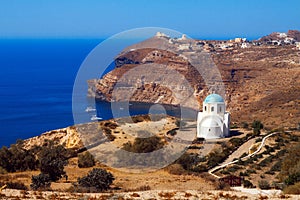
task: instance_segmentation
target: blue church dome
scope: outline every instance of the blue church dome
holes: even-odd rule
[[[223,97],[217,94],[211,94],[209,95],[205,98],[204,103],[224,103],[224,99],[222,98]]]

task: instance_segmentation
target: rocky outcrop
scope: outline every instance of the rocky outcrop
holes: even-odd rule
[[[45,145],[47,141],[52,141],[58,144],[64,145],[66,147],[64,148],[79,149],[83,147],[83,146],[82,142],[78,133],[75,127],[74,126],[70,126],[70,127],[54,130],[43,133],[42,135],[31,138],[28,139],[24,141],[24,148],[29,149],[33,147],[34,146],[43,146]]]

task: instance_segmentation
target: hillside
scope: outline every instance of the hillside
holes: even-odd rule
[[[257,188],[244,192],[228,191],[228,186],[222,184],[215,178],[207,173],[208,169],[225,162],[239,158],[248,153],[250,147],[260,143],[263,136],[267,134],[264,130],[261,136],[254,136],[251,128],[231,129],[234,136],[220,139],[214,143],[205,143],[194,141],[180,158],[166,167],[152,171],[140,170],[136,174],[134,169],[129,171],[124,168],[120,169],[102,164],[99,157],[94,167],[78,168],[79,158],[86,150],[82,145],[82,140],[78,139],[84,130],[92,134],[91,140],[94,132],[98,132],[96,127],[103,129],[103,136],[97,135],[103,143],[95,141],[89,147],[89,151],[97,150],[98,146],[110,141],[110,146],[117,146],[126,150],[139,152],[147,146],[152,147],[156,143],[149,143],[145,139],[140,147],[135,141],[135,137],[144,137],[148,134],[152,134],[160,138],[160,142],[165,146],[179,134],[178,127],[178,120],[173,117],[152,116],[152,121],[149,115],[133,117],[133,122],[127,122],[116,120],[101,121],[52,131],[24,141],[23,147],[36,153],[36,145],[38,145],[38,152],[42,150],[50,140],[58,144],[62,144],[73,153],[64,169],[68,177],[51,183],[51,188],[37,191],[29,190],[32,176],[39,174],[39,169],[13,172],[0,172],[0,188],[5,184],[10,184],[9,189],[4,189],[0,194],[0,198],[7,198],[30,199],[34,198],[45,199],[77,199],[82,197],[91,198],[96,197],[106,199],[122,198],[129,199],[149,198],[162,199],[183,199],[204,198],[256,199],[261,198],[282,199],[297,199],[299,196],[282,194],[279,190],[258,190],[261,180],[267,180],[269,187],[282,189],[282,183],[286,176],[281,179],[277,176],[285,172],[280,169],[285,163],[285,156],[292,155],[289,151],[290,147],[299,144],[300,132],[296,131],[285,132],[281,130],[277,130],[276,134],[269,139],[261,151],[255,156],[222,169],[216,172],[221,177],[232,175],[243,176],[245,180],[249,181]],[[86,193],[76,189],[78,178],[84,176],[94,168],[99,168],[107,170],[113,174],[115,179],[108,192]],[[182,124],[185,135],[194,129],[194,122],[186,121]],[[121,159],[117,155],[110,151],[112,149],[108,149],[106,157]],[[16,152],[25,151],[20,149],[20,143],[11,147]],[[11,183],[20,183],[24,190],[12,190],[18,186]],[[140,153],[147,162],[152,160]],[[134,148],[126,148],[129,141]],[[0,150],[0,156],[3,156],[4,150]],[[127,157],[121,162],[129,162]],[[96,191],[87,188],[83,191]],[[108,139],[102,141],[102,137]],[[73,141],[71,144],[65,141]],[[240,188],[231,188],[238,190]]]
[[[228,109],[232,116],[232,123],[251,122],[255,119],[261,120],[268,129],[283,127],[297,127],[300,120],[299,101],[300,89],[300,63],[299,59],[300,51],[298,45],[298,31],[290,31],[286,34],[274,33],[257,41],[249,41],[239,38],[227,41],[215,41],[183,39],[175,39],[164,36],[156,36],[127,48],[116,57],[116,68],[99,80],[89,80],[88,96],[99,100],[112,101],[128,100],[133,101],[181,105],[191,107],[195,109],[201,109],[203,100],[209,92],[215,91],[215,86],[220,84],[213,79],[217,71],[210,71],[209,65],[215,64],[220,73],[225,88],[224,92]],[[189,60],[193,55],[203,62],[200,69],[207,72],[199,72]],[[195,100],[186,104],[182,98],[192,94]],[[212,59],[212,63],[205,61],[206,58],[201,57],[205,52]],[[114,91],[115,86],[122,86],[122,90]],[[277,38],[277,43],[271,42]],[[177,72],[182,75],[175,76]],[[204,73],[206,77],[202,77]]]

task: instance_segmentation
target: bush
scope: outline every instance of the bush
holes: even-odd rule
[[[0,166],[8,172],[14,172],[19,171],[32,170],[36,169],[37,165],[37,162],[34,155],[31,151],[24,149],[22,140],[18,140],[16,144],[11,145],[10,148],[4,147],[3,146],[0,150]]]
[[[221,151],[215,150],[214,150],[208,154],[207,163],[208,167],[211,168],[217,165],[225,160],[225,158],[229,155],[226,153],[228,153],[226,149],[222,149]]]
[[[270,171],[280,171],[282,162],[280,159],[279,161],[278,161],[271,167]]]
[[[78,167],[81,168],[93,167],[95,165],[95,161],[93,155],[88,152],[86,152],[82,154],[79,154],[78,159]]]
[[[252,123],[251,127],[254,129],[259,129],[259,130],[263,129],[264,126],[263,125],[261,122],[262,121],[256,120],[255,119]]]
[[[245,179],[244,181],[243,179],[243,184],[245,188],[254,188],[254,184],[253,186],[252,182],[250,182],[250,181]]]
[[[253,134],[256,136],[260,135],[261,131],[260,133],[261,128],[262,130],[264,126],[263,125],[259,120],[255,120],[252,122]]]
[[[169,130],[167,133],[167,135],[175,136],[177,134],[176,130],[177,132],[178,128],[176,128]]]
[[[197,171],[201,168],[196,168],[196,166],[197,166],[199,162],[201,162],[205,160],[205,158],[202,158],[197,155],[198,154],[193,154],[185,153],[178,159],[177,159],[175,163],[177,163],[181,165],[185,170],[188,170],[190,171],[197,170]]]
[[[161,140],[161,138],[156,136],[151,136],[153,137],[143,138],[136,138],[133,144],[129,142],[124,144],[123,147],[124,150],[136,153],[147,153],[152,152],[159,149],[163,147],[164,144],[163,143]]]
[[[295,184],[295,183],[300,181],[300,144],[297,144],[296,146],[289,148],[287,153],[284,154],[286,154],[283,160],[282,159],[281,170],[279,176],[280,180],[285,182],[286,184],[291,185]]]
[[[41,150],[39,158],[40,162],[40,169],[42,174],[46,174],[50,176],[51,181],[55,181],[59,180],[62,176],[66,174],[64,170],[64,166],[68,163],[67,157],[68,151],[61,145],[59,145],[55,146],[51,141],[48,145]]]
[[[151,121],[151,119],[149,115],[136,115],[138,116],[134,116],[131,118],[134,123],[137,123],[145,121]]]
[[[112,134],[112,130],[110,128],[106,127],[102,127],[103,130],[105,135],[109,141],[113,141],[117,138],[113,135]]]
[[[87,187],[89,188],[93,187],[97,189],[99,191],[103,191],[108,190],[110,186],[114,180],[115,179],[111,173],[106,171],[106,170],[98,168],[94,168],[93,170],[89,172],[87,176],[80,178],[78,178],[78,182],[79,186],[83,187]]]
[[[244,141],[240,138],[232,138],[228,141],[235,147],[236,147],[240,146],[243,142]]]
[[[6,186],[6,188],[20,190],[28,190],[28,189],[23,183],[15,182],[7,182],[3,183],[5,182],[0,182],[0,187],[4,186],[5,184]]]
[[[48,189],[50,187],[51,181],[50,176],[48,174],[44,174],[42,173],[36,176],[32,176],[32,182],[30,186],[33,190],[44,189]]]
[[[266,190],[270,189],[270,186],[269,182],[266,181],[266,180],[263,180],[259,181],[258,185],[259,183],[259,188],[261,189],[265,189]]]
[[[253,173],[256,174],[256,170],[252,169],[248,169],[247,168],[246,173],[251,174]]]
[[[246,122],[242,122],[242,128],[247,129],[249,128],[249,124]]]
[[[231,189],[229,184],[223,181],[219,181],[218,183],[217,181],[216,189],[219,190],[229,191]]]
[[[109,122],[105,122],[104,125],[104,126],[110,128],[111,129],[115,129],[119,126],[114,122],[108,121]]]
[[[181,175],[186,173],[185,169],[179,164],[175,164],[177,163],[170,165],[166,167],[166,171],[168,171],[168,173],[176,175]]]
[[[300,172],[295,173],[291,174],[285,179],[285,183],[288,185],[292,185],[296,183],[296,182],[300,182]]]
[[[246,170],[246,172],[240,172],[239,176],[249,176],[249,174]]]

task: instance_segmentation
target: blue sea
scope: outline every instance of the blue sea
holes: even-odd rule
[[[101,40],[90,40],[52,39],[2,39],[0,42],[0,147],[4,145],[8,146],[13,143],[18,139],[25,139],[42,133],[49,130],[65,127],[73,124],[72,109],[72,95],[73,83],[78,69],[86,56]]]
[[[39,135],[46,131],[66,127],[74,124],[72,109],[72,96],[73,86],[77,72],[86,57],[102,40],[98,39],[4,39],[0,40],[0,146],[13,144],[18,139],[25,139]],[[106,119],[112,118],[111,107],[110,103],[104,102],[97,102],[95,108],[97,108],[97,116]],[[151,106],[150,104],[133,104],[130,109],[130,115],[147,114]],[[180,115],[178,109],[171,106],[166,106],[167,114],[174,115]],[[94,102],[87,99],[84,93],[82,109],[83,113],[85,108]],[[90,116],[87,115],[82,122],[86,122],[90,121]],[[108,68],[113,69],[114,65]]]

